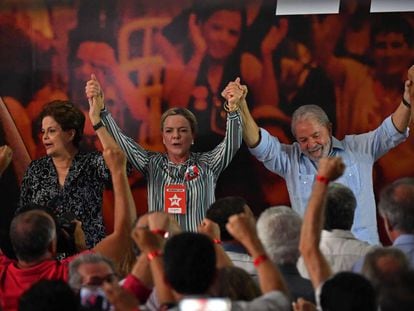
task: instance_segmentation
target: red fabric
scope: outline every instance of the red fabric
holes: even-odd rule
[[[26,290],[34,283],[42,279],[61,279],[67,281],[68,277],[68,265],[77,255],[65,259],[61,261],[53,260],[47,260],[29,268],[20,269],[17,265],[17,261],[9,259],[0,253],[0,301],[3,311],[17,311],[18,307],[18,299],[23,293]]]
[[[130,274],[125,278],[125,280],[122,286],[122,287],[127,290],[131,293],[139,300],[140,304],[144,304],[147,300],[152,290],[147,287],[137,278],[134,275]]]

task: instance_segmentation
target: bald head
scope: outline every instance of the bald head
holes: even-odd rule
[[[12,220],[10,228],[10,236],[12,245],[18,259],[23,261],[30,262],[35,261],[44,256],[47,252],[51,244],[56,238],[56,229],[54,221],[51,216],[44,211],[40,210],[32,210],[25,212],[18,215]]]

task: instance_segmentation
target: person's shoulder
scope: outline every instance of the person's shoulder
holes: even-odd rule
[[[29,165],[28,168],[29,169],[33,168],[40,167],[47,165],[51,162],[51,158],[48,156],[43,156],[37,159],[32,160]]]

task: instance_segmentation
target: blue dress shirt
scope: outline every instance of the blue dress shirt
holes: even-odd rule
[[[408,135],[408,127],[405,133],[400,133],[393,124],[391,117],[387,117],[377,129],[360,135],[347,135],[341,142],[332,136],[332,147],[329,156],[338,156],[342,158],[346,166],[344,174],[336,181],[343,184],[351,189],[356,197],[357,201],[352,232],[358,239],[366,241],[372,244],[379,244],[376,216],[376,206],[373,188],[372,170],[374,162],[388,151],[405,140]],[[303,217],[305,212],[315,178],[317,174],[317,162],[313,161],[302,152],[298,143],[288,144],[281,144],[277,138],[272,136],[265,130],[261,128],[261,140],[258,146],[249,150],[259,161],[263,162],[266,168],[284,178],[286,182],[292,207],[297,212]]]

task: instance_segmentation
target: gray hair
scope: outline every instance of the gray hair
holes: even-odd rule
[[[397,180],[385,187],[381,193],[378,207],[381,213],[389,222],[394,228],[402,231],[405,233],[414,233],[414,178],[407,178],[409,177]]]
[[[295,265],[300,255],[299,250],[299,243],[302,220],[300,216],[292,209],[286,206],[274,206],[276,207],[271,207],[262,212],[257,221],[257,233],[267,252],[273,263],[278,264],[293,263]]]
[[[104,256],[98,253],[94,253],[90,252],[91,253],[85,253],[81,254],[74,259],[69,265],[69,277],[68,282],[71,288],[78,291],[81,287],[83,282],[82,277],[79,272],[79,267],[83,264],[98,264],[102,263],[106,264],[111,268],[113,272],[117,272],[114,264],[111,260]]]
[[[291,130],[292,134],[296,137],[296,133],[295,128],[298,121],[309,119],[315,120],[315,121],[328,128],[331,128],[331,123],[325,111],[320,107],[316,105],[305,105],[301,106],[295,110],[292,116],[291,126]]]

